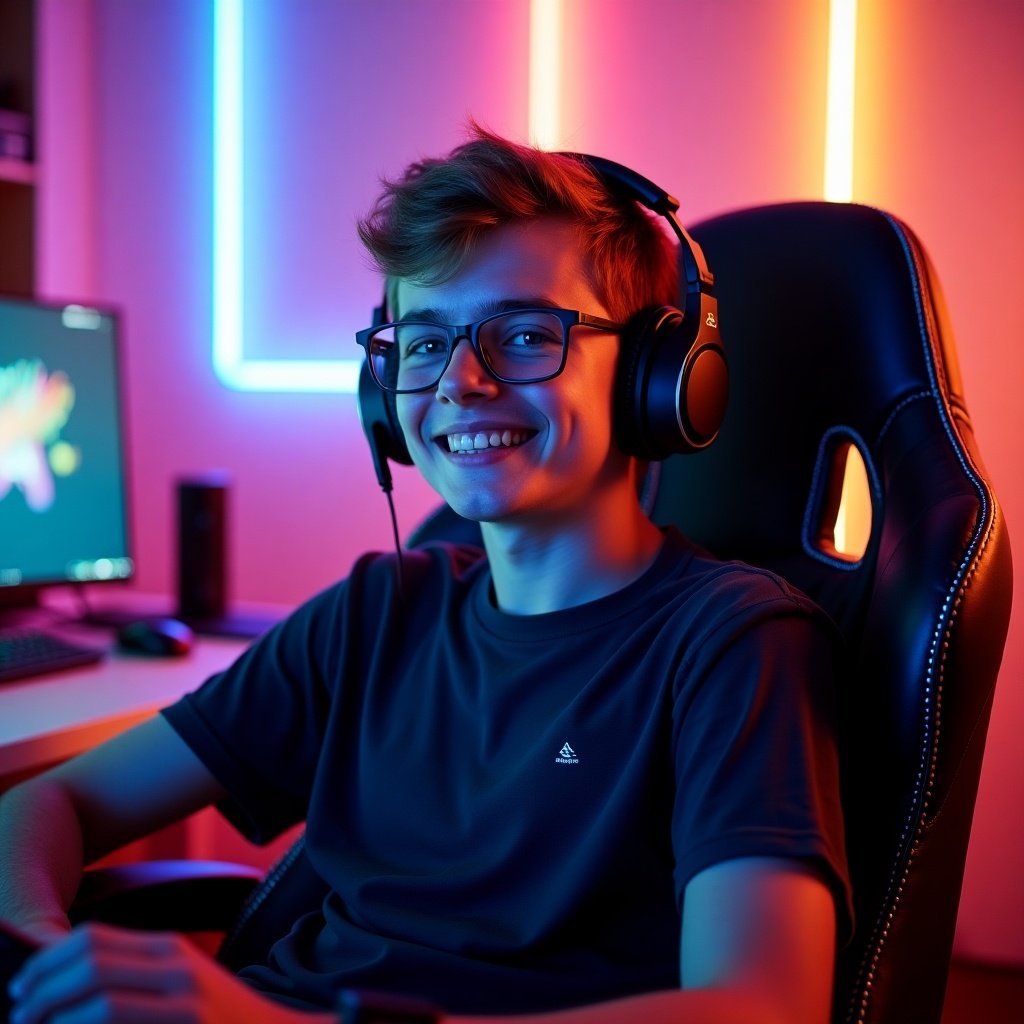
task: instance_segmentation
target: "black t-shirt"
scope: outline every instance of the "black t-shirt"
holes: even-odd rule
[[[686,884],[700,869],[744,855],[794,857],[815,863],[836,896],[843,931],[849,908],[833,732],[833,632],[821,611],[775,576],[743,565],[716,561],[670,530],[657,560],[641,578],[614,595],[551,614],[515,616],[495,608],[488,565],[479,549],[433,546],[405,554],[405,602],[398,599],[393,556],[366,555],[347,580],[321,593],[251,648],[236,664],[163,713],[232,796],[222,810],[250,837],[263,841],[305,818],[310,859],[331,890],[321,910],[300,920],[266,963],[241,972],[253,985],[289,1002],[327,1006],[342,986],[419,993],[453,1012],[492,1013],[552,1009],[678,985],[680,912]]]

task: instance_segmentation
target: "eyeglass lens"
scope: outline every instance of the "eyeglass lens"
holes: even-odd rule
[[[562,322],[556,315],[542,311],[514,311],[487,319],[480,324],[477,337],[480,356],[490,370],[503,380],[523,382],[539,380],[557,373],[562,363],[565,335]],[[444,328],[432,323],[411,322],[388,325],[373,335],[369,348],[371,365],[375,377],[386,388],[403,391],[430,388],[439,381],[448,363],[452,343]]]

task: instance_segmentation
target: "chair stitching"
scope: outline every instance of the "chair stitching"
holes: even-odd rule
[[[948,389],[945,377],[938,379],[939,370],[931,341],[936,328],[930,310],[925,306],[921,292],[922,265],[900,222],[888,213],[879,210],[895,231],[910,268],[921,340],[924,347],[925,363],[943,427],[961,466],[976,492],[980,509],[975,528],[937,618],[929,652],[925,691],[925,708],[931,707],[925,721],[925,740],[914,793],[905,822],[899,849],[904,849],[911,830],[913,835],[902,872],[892,876],[881,913],[876,922],[848,1004],[847,1019],[854,1014],[857,1024],[865,1024],[869,1010],[873,981],[896,911],[927,824],[928,802],[931,796],[938,754],[942,692],[950,632],[957,617],[964,593],[993,532],[995,515],[981,481],[967,457],[951,422],[944,396]],[[881,431],[887,430],[892,420],[891,415]],[[925,396],[917,394],[901,404]],[[900,871],[897,862],[893,871]]]
[[[935,398],[932,392],[926,390],[911,394],[900,401],[892,411],[879,431],[876,436],[874,444],[876,447],[881,444],[893,423],[900,414],[907,406],[923,399],[931,399]]]

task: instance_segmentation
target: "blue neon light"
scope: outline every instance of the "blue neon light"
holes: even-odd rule
[[[226,385],[237,390],[285,392],[356,392],[360,365],[360,359],[311,360],[281,359],[246,359],[244,352],[245,249],[244,186],[244,63],[243,14],[244,0],[214,0],[213,147],[214,171],[213,202],[213,285],[212,308],[213,362],[216,375]]]

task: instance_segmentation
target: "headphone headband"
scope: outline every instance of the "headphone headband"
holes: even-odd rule
[[[633,169],[606,158],[585,154],[566,152],[562,154],[580,160],[594,172],[614,195],[623,200],[633,200],[666,220],[679,242],[679,251],[683,272],[683,310],[688,317],[695,319],[701,315],[701,295],[713,295],[714,279],[700,246],[685,229],[678,216],[680,202],[676,197]]]

